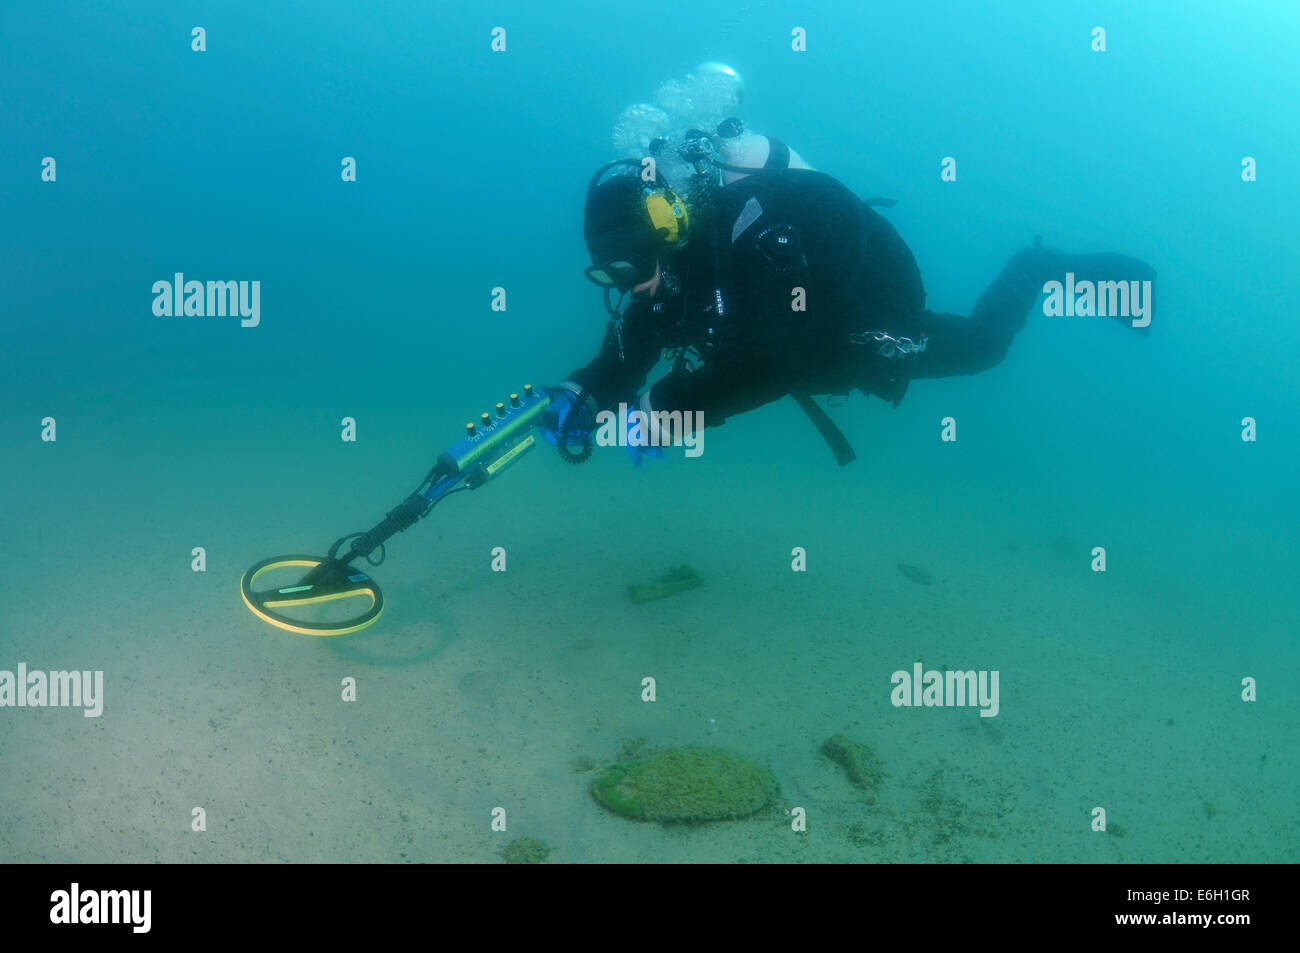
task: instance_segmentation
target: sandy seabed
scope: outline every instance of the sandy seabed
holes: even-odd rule
[[[1289,862],[1297,855],[1295,714],[1270,691],[1252,705],[1240,701],[1240,676],[1295,672],[1297,658],[1255,645],[1283,634],[1275,600],[1237,600],[1205,579],[1088,569],[1088,540],[1071,536],[1067,502],[1023,498],[1009,511],[996,482],[964,481],[960,514],[886,472],[784,465],[737,470],[721,437],[712,455],[633,469],[614,451],[574,471],[552,458],[530,459],[489,488],[455,497],[391,545],[379,578],[388,606],[375,628],[339,640],[302,637],[271,628],[247,613],[236,592],[243,567],[276,552],[313,551],[381,516],[406,486],[373,474],[415,472],[408,451],[339,465],[330,447],[292,465],[266,453],[123,454],[88,446],[19,462],[34,479],[8,494],[7,525],[37,543],[16,562],[26,583],[9,592],[0,667],[103,669],[106,711],[95,720],[69,709],[3,711],[0,860],[51,862],[497,862],[504,843],[521,834],[546,841],[552,862]],[[636,745],[719,745],[771,765],[782,787],[780,803],[748,820],[668,827],[614,817],[591,799],[589,767]],[[999,670],[1000,714],[982,719],[975,708],[894,708],[889,676],[919,661],[932,668]],[[873,746],[889,776],[876,792],[858,791],[819,749],[837,731]],[[702,572],[705,586],[672,598],[634,606],[624,590],[684,561]],[[97,473],[95,494],[67,507],[83,473]],[[790,571],[792,547],[807,548],[808,572]],[[507,548],[507,572],[489,570],[492,547]],[[190,571],[192,546],[206,547],[207,572]],[[899,572],[899,562],[925,568],[930,585]],[[1096,806],[1107,810],[1108,832],[1089,827]],[[341,701],[343,678],[356,678],[357,701]],[[791,831],[791,809],[806,811],[807,831]],[[641,701],[643,678],[655,678],[656,701]],[[206,831],[191,831],[193,809],[205,811]],[[507,831],[491,829],[496,807],[505,808]]]

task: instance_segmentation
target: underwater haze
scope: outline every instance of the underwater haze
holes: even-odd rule
[[[1296,193],[1300,172],[1296,4],[1054,3],[660,2],[647,18],[636,5],[313,2],[6,4],[0,10],[0,524],[6,544],[0,558],[0,860],[10,862],[1291,863],[1300,855],[1300,662],[1294,605],[1300,550]],[[1146,335],[1111,319],[1032,313],[1000,365],[971,376],[914,381],[898,407],[870,396],[818,397],[859,456],[843,468],[788,397],[707,428],[698,457],[675,447],[635,468],[617,446],[573,466],[543,443],[484,487],[456,495],[387,543],[379,621],[347,636],[316,637],[267,624],[240,597],[246,569],[277,554],[313,554],[384,519],[476,418],[527,385],[557,385],[596,354],[608,321],[583,237],[583,206],[592,172],[654,137],[735,115],[879,207],[917,257],[930,309],[964,315],[1012,255],[1035,241],[1073,252],[1122,252],[1153,266],[1158,303]],[[243,312],[176,315],[176,278],[242,288]],[[984,696],[923,698],[929,673],[970,672]],[[79,704],[59,704],[31,673],[87,673]],[[679,800],[627,817],[635,779]]]

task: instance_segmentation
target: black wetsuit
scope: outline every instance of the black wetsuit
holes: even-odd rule
[[[1032,248],[1016,256],[980,299],[970,317],[926,311],[923,284],[913,254],[889,222],[831,176],[810,170],[782,169],[756,173],[713,192],[713,209],[697,211],[691,238],[672,261],[681,293],[631,301],[619,326],[612,321],[596,358],[568,378],[587,391],[601,410],[633,400],[665,350],[679,352],[673,370],[653,385],[648,402],[655,411],[702,411],[706,427],[787,395],[846,394],[855,387],[898,405],[910,379],[972,374],[1000,363],[1046,280],[1060,264],[1060,254]],[[807,310],[791,309],[797,289],[802,289]]]

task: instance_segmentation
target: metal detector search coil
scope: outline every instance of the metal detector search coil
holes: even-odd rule
[[[383,610],[383,596],[376,582],[365,572],[334,559],[301,555],[282,555],[263,560],[248,569],[241,580],[241,594],[245,603],[253,613],[272,625],[301,634],[316,636],[335,636],[349,634],[363,629],[377,621]],[[277,610],[357,597],[369,599],[369,606],[359,615],[337,622],[316,622],[297,619]],[[267,572],[287,567],[303,567],[311,570],[301,581],[293,585],[256,592],[253,587],[258,577]]]

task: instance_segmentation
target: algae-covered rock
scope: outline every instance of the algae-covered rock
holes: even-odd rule
[[[664,822],[694,822],[740,818],[753,814],[774,802],[779,790],[775,778],[768,769],[745,757],[725,750],[699,747],[665,749],[637,760],[620,762],[605,769],[593,782],[592,792],[597,801],[609,809],[627,817]]]
[[[499,853],[506,864],[535,864],[543,862],[550,854],[551,848],[541,840],[525,836],[516,838],[506,845]]]
[[[684,564],[668,571],[659,577],[657,583],[645,585],[641,584],[628,584],[627,589],[631,601],[638,604],[656,600],[684,592],[702,585],[703,579],[696,570],[688,565]]]
[[[886,776],[883,765],[872,749],[841,734],[836,734],[827,740],[820,751],[842,767],[852,784],[857,787],[865,789],[875,789]]]

